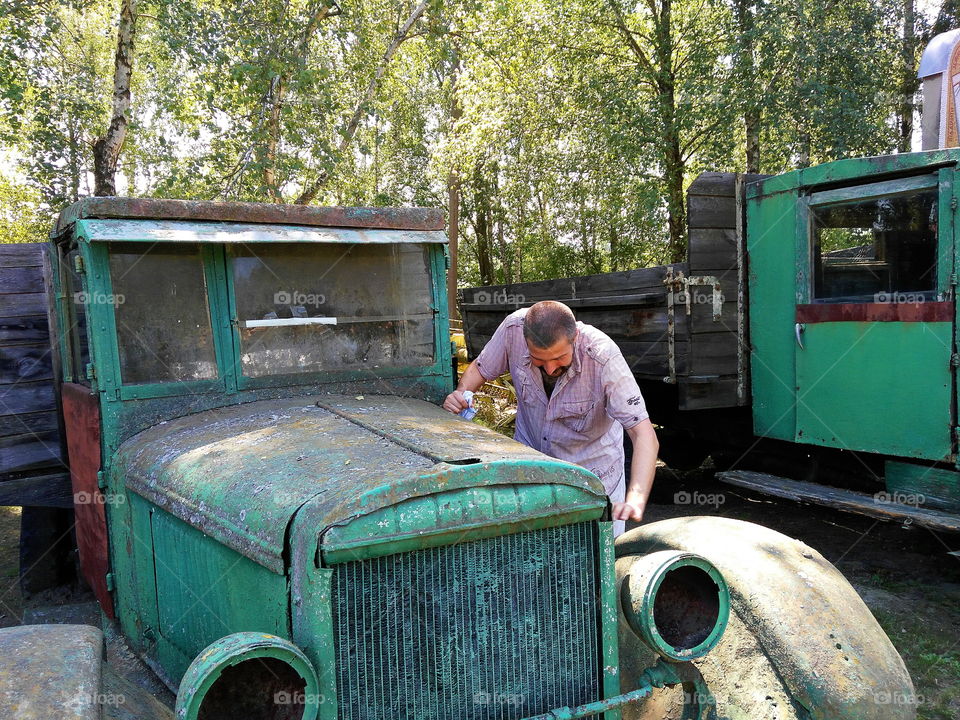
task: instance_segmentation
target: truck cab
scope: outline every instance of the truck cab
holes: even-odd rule
[[[85,200],[60,214],[50,249],[64,424],[74,495],[81,568],[108,618],[114,619],[132,647],[178,695],[178,717],[374,718],[532,717],[561,708],[614,708],[624,703],[619,676],[616,578],[608,500],[597,477],[582,468],[555,460],[437,407],[452,388],[443,217],[429,210],[313,208],[109,198]],[[672,572],[705,608],[697,633],[660,640],[660,653],[696,657],[709,651],[721,637],[728,610],[722,577],[709,562],[674,553],[658,564],[660,581]],[[632,625],[659,639],[657,625],[638,612]],[[679,679],[660,670],[636,689]]]

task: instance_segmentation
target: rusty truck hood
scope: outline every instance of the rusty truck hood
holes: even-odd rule
[[[131,491],[273,571],[284,572],[283,552],[288,527],[298,510],[309,502],[319,531],[404,500],[478,484],[478,469],[488,469],[489,483],[550,483],[579,487],[603,499],[603,488],[596,477],[580,467],[553,459],[475,423],[467,422],[425,401],[393,396],[326,396],[262,401],[215,409],[161,423],[127,440],[116,453],[112,473]]]

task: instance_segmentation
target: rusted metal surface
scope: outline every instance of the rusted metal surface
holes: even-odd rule
[[[717,517],[685,517],[644,525],[621,536],[616,542],[618,582],[630,568],[629,557],[667,549],[698,553],[719,568],[731,592],[731,624],[720,644],[699,667],[718,702],[717,715],[724,717],[768,717],[768,698],[778,702],[778,718],[826,720],[906,720],[915,716],[916,708],[912,682],[900,656],[859,596],[834,566],[806,544],[752,523]],[[639,657],[633,648],[623,646],[630,637],[621,632],[621,651],[626,659]],[[878,697],[897,698],[903,702],[879,702]],[[664,717],[660,714],[636,717]]]
[[[120,197],[84,198],[60,213],[51,236],[58,237],[66,232],[77,220],[87,218],[183,220],[305,225],[309,226],[427,230],[442,230],[446,226],[443,212],[437,209],[417,208],[319,207],[257,203],[226,203],[199,201]]]
[[[77,540],[82,574],[96,595],[105,614],[114,619],[114,609],[111,595],[106,586],[106,575],[109,570],[108,545],[105,505],[108,499],[99,489],[98,474],[101,468],[100,429],[100,412],[98,398],[85,386],[65,382],[61,387],[64,423],[75,511]]]
[[[78,720],[99,720],[101,716],[101,685],[102,635],[98,629],[84,625],[29,625],[0,630],[0,717],[22,720],[51,720],[55,718],[74,718]]]
[[[603,489],[596,477],[581,468],[552,459],[481,426],[460,419],[425,401],[376,395],[360,401],[346,396],[320,396],[321,407],[302,398],[262,401],[212,410],[162,423],[128,440],[117,453],[112,472],[126,487],[245,556],[279,573],[284,571],[283,550],[288,525],[298,511],[308,513],[316,534],[333,525],[408,499],[477,484],[479,474],[489,483],[543,484],[556,483],[585,488],[602,498]]]
[[[84,220],[77,223],[87,240],[108,242],[184,243],[246,244],[251,243],[335,243],[347,244],[446,243],[447,237],[443,231],[370,228],[324,228],[301,225],[269,225],[265,224],[163,220],[118,219],[114,220]]]
[[[858,322],[951,322],[954,314],[954,303],[949,301],[938,301],[920,302],[826,303],[798,304],[796,308],[796,323],[807,323],[851,321]]]

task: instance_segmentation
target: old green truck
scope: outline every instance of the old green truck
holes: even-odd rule
[[[897,652],[856,593],[821,554],[799,542],[751,524],[717,518],[686,518],[645,525],[613,541],[609,504],[598,479],[582,468],[555,460],[437,407],[452,387],[443,216],[431,210],[317,208],[113,198],[83,200],[60,215],[48,250],[60,394],[74,497],[81,567],[109,623],[116,623],[132,649],[177,693],[177,718],[292,718],[334,720],[472,720],[597,717],[893,719],[915,717],[912,683]]]

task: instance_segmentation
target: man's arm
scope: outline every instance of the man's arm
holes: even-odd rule
[[[468,367],[462,376],[456,389],[447,396],[443,404],[443,408],[453,413],[458,414],[469,405],[461,393],[468,390],[474,392],[482,386],[486,380],[477,368],[477,362],[475,359]]]
[[[633,445],[633,450],[629,485],[624,502],[613,504],[613,519],[641,521],[654,479],[659,446],[655,431],[648,418],[626,429]]]

